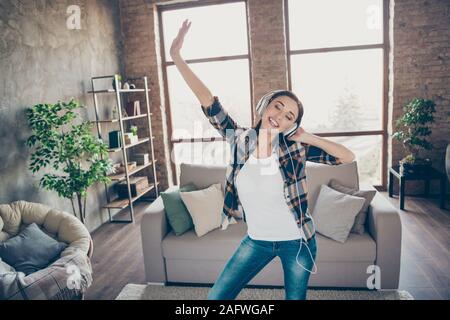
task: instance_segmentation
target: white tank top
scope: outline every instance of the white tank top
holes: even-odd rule
[[[295,217],[287,205],[284,195],[284,184],[279,167],[278,157],[276,153],[272,153],[270,157],[266,158],[257,158],[251,154],[246,162],[239,172],[236,178],[236,186],[239,198],[245,212],[247,226],[247,230],[249,237],[256,240],[277,241],[291,240],[305,238],[302,230],[297,225]]]

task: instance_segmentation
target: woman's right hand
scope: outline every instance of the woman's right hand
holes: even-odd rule
[[[191,21],[189,23],[187,18],[185,21],[184,19],[182,26],[179,30],[179,32],[177,36],[173,41],[170,50],[170,54],[172,58],[173,58],[180,55],[180,51],[182,47],[184,38],[191,25]]]

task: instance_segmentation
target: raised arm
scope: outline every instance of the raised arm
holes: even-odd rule
[[[177,68],[190,88],[196,96],[200,103],[203,112],[207,117],[209,121],[228,142],[233,142],[236,135],[237,130],[241,128],[229,115],[227,111],[223,108],[217,96],[213,96],[210,91],[194,73],[183,59],[180,53],[184,38],[191,24],[188,20],[185,20],[177,36],[174,40],[170,49],[170,54]]]
[[[355,157],[354,153],[343,145],[322,137],[306,132],[304,129],[300,127],[295,134],[289,139],[301,143],[305,147],[306,153],[306,160],[314,162],[323,163],[331,165],[335,165],[345,163],[350,163],[354,161]]]
[[[300,143],[305,147],[306,159],[308,161],[327,164],[332,165],[337,165],[343,163],[340,158],[334,156],[323,149],[319,147],[310,144],[304,143]]]
[[[183,59],[181,56],[180,51],[182,47],[185,36],[190,27],[191,23],[185,20],[182,25],[176,38],[174,39],[170,49],[170,54],[173,61],[187,84],[193,92],[198,99],[202,106],[210,106],[213,104],[214,100],[213,96],[209,89],[205,85],[194,73]]]

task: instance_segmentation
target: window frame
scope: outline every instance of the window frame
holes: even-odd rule
[[[382,135],[382,143],[381,158],[382,162],[381,169],[381,185],[374,185],[377,189],[386,190],[387,182],[387,159],[388,137],[387,125],[388,119],[389,69],[389,0],[382,0],[382,11],[383,15],[382,30],[383,35],[381,43],[361,45],[352,45],[309,49],[291,50],[290,45],[289,14],[289,0],[284,0],[284,16],[285,22],[286,50],[288,81],[288,88],[292,91],[292,79],[291,56],[305,54],[331,52],[340,52],[349,50],[374,49],[383,49],[382,72],[382,130],[376,130],[355,131],[337,132],[312,132],[316,135],[323,137],[361,136]]]
[[[252,101],[253,94],[252,61],[250,51],[250,30],[248,12],[248,0],[204,0],[200,2],[190,2],[166,4],[155,4],[158,16],[160,45],[160,50],[162,69],[162,74],[164,86],[164,96],[168,112],[167,113],[167,125],[169,137],[169,148],[172,155],[175,148],[175,144],[180,143],[208,142],[217,141],[224,141],[224,137],[194,138],[184,138],[172,139],[173,126],[172,125],[172,109],[169,94],[168,83],[167,68],[174,65],[174,61],[168,61],[165,52],[164,32],[162,20],[162,12],[181,9],[194,8],[215,5],[235,3],[244,3],[246,14],[245,13],[247,30],[247,54],[241,55],[220,56],[216,57],[193,59],[184,60],[188,64],[223,61],[247,59],[249,68],[250,101]],[[175,162],[171,160],[170,163],[172,171],[172,181],[178,182],[178,177]],[[250,106],[251,118],[253,122],[254,116],[254,109]]]

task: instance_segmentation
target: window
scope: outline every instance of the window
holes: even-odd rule
[[[181,53],[186,62],[211,91],[213,95],[218,96],[222,104],[233,118],[242,126],[251,126],[252,119],[250,71],[246,7],[245,1],[228,1],[222,4],[184,3],[161,6],[159,14],[162,28],[161,39],[164,52],[163,59],[166,81],[166,95],[170,111],[169,118],[169,133],[171,134],[172,160],[175,164],[175,172],[178,180],[180,163],[225,164],[229,162],[229,151],[221,136],[211,125],[203,113],[197,99],[170,58],[169,52],[171,44],[184,20],[189,19],[192,23],[184,42]]]
[[[343,1],[327,0],[308,1],[304,0],[285,0],[286,10],[286,26],[290,89],[297,94],[303,103],[305,109],[302,124],[306,130],[346,145],[355,153],[361,182],[385,186],[384,169],[386,165],[385,148],[386,124],[383,116],[387,108],[385,87],[386,77],[386,62],[384,0],[347,0]]]
[[[338,143],[341,143],[354,152],[357,158],[360,181],[372,185],[377,185],[381,182],[379,181],[382,161],[382,135],[365,135],[363,136],[350,136],[326,137],[329,139]],[[366,165],[367,163],[371,165]]]

